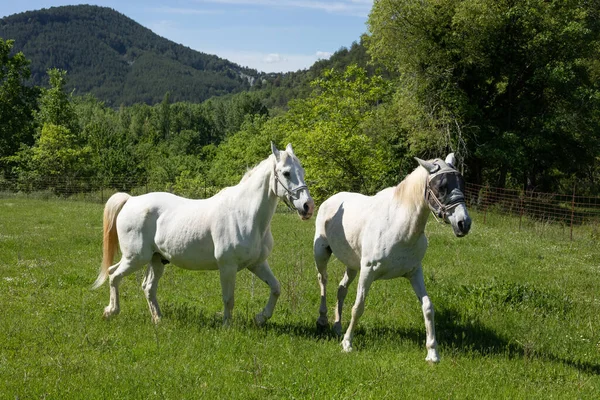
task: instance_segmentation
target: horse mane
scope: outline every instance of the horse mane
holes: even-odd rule
[[[425,180],[427,179],[428,173],[426,169],[420,166],[418,166],[414,171],[405,177],[394,189],[394,198],[398,200],[400,204],[413,208],[418,208],[424,203]]]
[[[258,170],[267,162],[271,160],[274,156],[270,155],[270,156],[263,160],[253,167],[248,169],[241,179],[240,183],[245,181],[251,177],[254,172]]]

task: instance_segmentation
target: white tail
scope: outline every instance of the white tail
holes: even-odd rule
[[[131,196],[129,194],[119,192],[110,197],[106,203],[104,210],[103,221],[103,259],[99,274],[92,287],[94,289],[95,289],[101,286],[109,276],[109,269],[114,259],[118,244],[118,236],[116,226],[116,219],[123,206]]]

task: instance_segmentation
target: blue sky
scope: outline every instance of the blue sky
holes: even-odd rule
[[[366,21],[374,0],[174,0],[170,1],[147,0],[119,1],[109,0],[87,1],[83,3],[110,7],[166,38],[199,51],[220,56],[236,63],[266,72],[284,72],[307,68],[320,58],[326,58],[342,47],[348,47],[367,31]],[[6,16],[21,12],[63,5],[72,5],[81,3],[57,0],[23,0],[19,1],[5,1],[0,8],[0,16]]]

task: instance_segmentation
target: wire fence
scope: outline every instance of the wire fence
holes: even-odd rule
[[[490,224],[494,216],[510,216],[519,230],[544,225],[558,227],[560,234],[573,240],[576,232],[584,231],[596,240],[600,237],[600,197],[579,196],[574,193],[568,195],[564,194],[516,190],[467,183],[465,196],[468,208],[479,213],[477,223]],[[13,179],[0,179],[0,197],[25,197],[41,199],[51,199],[56,198],[103,203],[113,194],[118,191],[124,191],[133,195],[137,195],[155,191],[166,191],[192,198],[207,198],[218,192],[222,188],[209,185],[206,180],[198,179],[185,182],[159,182],[146,179],[134,179],[126,177],[107,179],[88,179],[61,177],[38,177],[24,181]]]
[[[16,196],[43,199],[57,198],[82,201],[103,203],[113,194],[120,191],[135,195],[158,191],[165,191],[191,198],[207,198],[217,193],[221,188],[210,184],[204,180],[193,180],[173,182],[167,182],[127,177],[119,177],[108,179],[88,179],[64,177],[38,177],[26,180],[0,178],[0,197],[12,197]]]
[[[518,220],[518,229],[520,230],[532,223],[551,224],[561,227],[564,232],[568,231],[569,240],[574,240],[574,228],[587,227],[591,235],[597,238],[600,221],[600,197],[579,196],[574,192],[570,194],[549,193],[500,188],[467,183],[465,196],[469,208],[477,210],[483,214],[482,223],[487,223],[489,213],[513,216]]]

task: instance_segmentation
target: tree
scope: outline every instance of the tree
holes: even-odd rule
[[[313,82],[313,93],[308,99],[291,101],[289,113],[266,125],[266,130],[287,132],[286,140],[293,143],[295,151],[303,162],[313,197],[319,201],[338,191],[345,190],[371,194],[393,183],[397,175],[397,166],[392,163],[392,150],[386,137],[369,122],[375,117],[379,106],[389,100],[391,93],[389,83],[378,76],[369,78],[365,70],[355,65],[351,65],[343,72],[337,72],[333,69],[325,71],[322,77]]]
[[[79,132],[79,127],[76,113],[71,99],[71,95],[65,91],[66,79],[66,71],[54,68],[47,71],[49,76],[50,88],[42,89],[42,93],[40,99],[40,108],[36,118],[40,126],[46,124],[50,124],[66,128],[70,133],[75,134]]]
[[[129,116],[122,108],[117,112],[101,103],[93,97],[89,95],[77,100],[74,105],[82,131],[81,135],[82,141],[89,150],[88,165],[93,172],[93,176],[100,182],[117,184],[119,180],[122,184],[119,190],[129,190],[131,184],[139,182],[139,163],[135,151],[135,138],[128,132],[129,124]]]
[[[0,39],[0,166],[6,173],[7,167],[6,157],[15,154],[22,144],[27,145],[33,144],[34,121],[33,114],[37,106],[36,102],[38,92],[37,88],[26,85],[26,81],[30,78],[29,62],[22,52],[10,55],[15,41]]]
[[[373,58],[402,75],[404,95],[396,98],[416,102],[422,116],[429,115],[438,123],[431,124],[430,135],[438,137],[433,141],[458,152],[459,157],[466,160],[468,178],[478,183],[485,181],[500,186],[510,183],[525,186],[529,184],[545,190],[556,189],[560,178],[574,174],[582,176],[600,150],[600,131],[597,110],[600,105],[599,80],[592,75],[593,60],[598,60],[600,48],[599,6],[597,1],[571,0],[533,0],[525,2],[510,0],[444,0],[433,2],[405,0],[380,0],[375,3],[368,22],[371,34],[366,43]]]
[[[32,163],[38,175],[53,178],[74,178],[85,174],[90,149],[86,146],[82,147],[78,146],[76,138],[66,127],[49,123],[45,123],[43,127],[39,138],[36,144],[32,149]]]
[[[240,130],[226,138],[217,148],[211,165],[210,174],[210,180],[217,186],[221,187],[234,185],[238,183],[245,172],[269,155],[271,151],[270,141],[278,142],[282,138],[282,134],[271,135],[265,131],[266,116],[254,116],[247,116]]]

